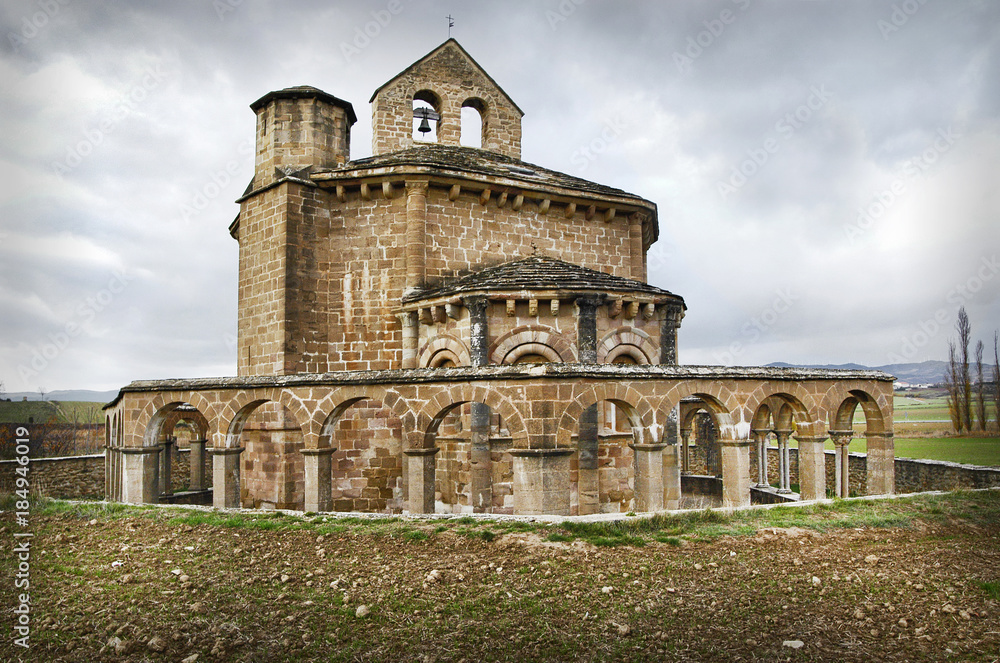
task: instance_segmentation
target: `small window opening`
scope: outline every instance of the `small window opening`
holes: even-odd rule
[[[440,102],[435,94],[426,89],[415,94],[413,100],[413,121],[412,136],[414,141],[434,143],[438,142],[438,133],[440,118]]]
[[[463,103],[461,110],[460,145],[469,147],[482,148],[484,143],[484,134],[485,130],[484,119],[485,103],[476,98],[470,98]]]

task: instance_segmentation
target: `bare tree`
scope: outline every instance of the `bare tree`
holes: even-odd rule
[[[993,392],[994,418],[997,425],[998,433],[1000,433],[1000,335],[996,330],[994,336],[994,356],[993,379]]]
[[[948,394],[947,402],[953,429],[956,433],[960,433],[962,424],[960,391],[959,386],[959,376],[960,370],[957,363],[957,350],[954,340],[949,340],[949,356],[948,363],[945,374],[945,384]]]
[[[961,422],[964,432],[970,431],[972,427],[972,406],[971,402],[972,390],[970,375],[969,347],[971,339],[971,327],[968,316],[963,305],[959,310],[956,328],[958,332],[958,351],[960,363],[959,385]]]
[[[986,389],[985,385],[983,365],[984,344],[980,339],[975,348],[976,373],[975,394],[976,420],[979,430],[985,432],[987,428],[986,401]]]

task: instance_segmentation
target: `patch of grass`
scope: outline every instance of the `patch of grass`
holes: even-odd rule
[[[1000,600],[1000,581],[988,582],[990,581],[980,581],[976,580],[973,584],[985,592],[992,600]]]
[[[429,539],[429,535],[425,531],[421,530],[410,530],[403,533],[403,539],[409,541],[424,541]]]
[[[645,545],[647,541],[644,537],[638,536],[621,535],[611,537],[599,536],[587,537],[586,540],[595,546],[604,547],[630,546],[637,547],[641,547]]]
[[[464,527],[460,527],[456,529],[456,534],[470,538],[479,538],[486,542],[490,542],[496,539],[500,534],[490,529],[472,529]]]
[[[657,533],[654,537],[655,540],[662,543],[678,547],[683,544],[683,540],[678,537],[666,535],[662,533]]]
[[[546,538],[547,541],[554,542],[570,542],[575,540],[577,538],[575,536],[558,532],[550,532]]]

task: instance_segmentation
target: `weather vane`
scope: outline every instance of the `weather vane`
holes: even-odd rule
[[[451,38],[451,30],[453,26],[454,28],[455,23],[453,17],[449,15],[445,17],[448,19],[448,37]]]

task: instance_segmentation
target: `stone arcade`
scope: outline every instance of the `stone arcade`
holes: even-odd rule
[[[893,493],[892,377],[880,372],[677,366],[677,333],[686,307],[681,297],[646,283],[646,253],[658,234],[657,205],[638,196],[520,161],[522,111],[456,41],[450,39],[376,90],[372,98],[373,157],[350,160],[350,129],[357,119],[351,104],[313,87],[296,87],[269,93],[250,105],[257,116],[255,173],[229,231],[239,244],[238,377],[132,382],[107,407],[107,498],[136,504],[167,499],[177,422],[193,430],[189,486],[221,507],[278,507],[311,511],[468,512],[564,515],[679,508],[683,474],[693,472],[693,450],[709,447],[725,506],[748,505],[756,483],[775,494],[789,493],[788,442],[797,439],[800,497],[810,499],[827,495],[824,443],[829,436],[837,445],[836,493],[848,494],[847,450],[858,405],[866,421],[867,485],[853,490],[875,494]],[[771,436],[778,440],[777,491],[769,487],[765,449]],[[480,147],[461,147],[462,124],[472,114]],[[713,439],[693,440],[703,419]]]

